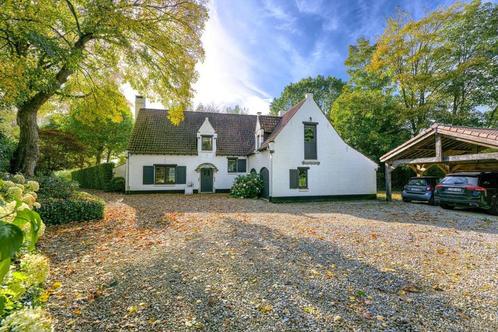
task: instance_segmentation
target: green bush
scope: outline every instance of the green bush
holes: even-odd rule
[[[112,179],[107,190],[107,191],[116,192],[124,192],[125,190],[125,179],[122,177],[117,177]]]
[[[238,176],[235,180],[231,190],[231,195],[235,197],[246,198],[254,198],[258,197],[261,193],[263,189],[263,182],[261,178],[256,174],[250,173],[252,174],[242,175]]]
[[[70,197],[74,194],[78,187],[78,185],[76,182],[68,181],[60,177],[54,176],[39,176],[34,179],[39,183],[40,187],[38,194],[39,198],[42,202],[45,200],[53,198],[56,199],[65,199]]]
[[[44,221],[48,224],[63,224],[71,222],[79,221],[98,220],[103,218],[105,202],[98,197],[82,192],[75,192],[72,197],[64,199],[51,198],[41,202],[41,207],[37,210]]]
[[[78,182],[81,188],[94,189],[107,190],[109,187],[113,177],[113,173],[114,163],[105,163],[102,164],[74,171],[71,174],[73,180]]]
[[[10,161],[12,157],[16,147],[16,142],[12,139],[8,137],[1,133],[0,134],[0,172],[3,172],[8,170],[10,165]]]

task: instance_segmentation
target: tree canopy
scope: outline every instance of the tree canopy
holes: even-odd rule
[[[324,112],[328,112],[333,102],[340,95],[344,83],[343,81],[332,76],[325,76],[319,75],[313,78],[311,77],[305,78],[295,83],[291,83],[284,88],[280,96],[274,99],[270,105],[270,113],[276,115],[281,111],[286,111],[303,99],[306,93],[312,93],[316,102]]]
[[[466,5],[457,4],[445,9],[440,9],[417,21],[410,19],[405,15],[401,15],[397,18],[388,20],[387,28],[377,42],[368,70],[375,75],[389,78],[402,102],[402,115],[408,123],[413,135],[435,121],[459,125],[479,125],[483,120],[482,114],[476,107],[486,105],[493,109],[497,107],[498,66],[496,32],[498,28],[498,5],[474,1]]]
[[[169,114],[170,120],[176,123],[182,120],[183,111],[189,103],[193,93],[191,84],[196,78],[195,65],[203,56],[200,38],[207,15],[207,11],[203,0],[176,0],[162,1],[152,0],[118,1],[69,0],[62,1],[42,0],[34,2],[15,0],[4,0],[1,5],[0,20],[0,107],[16,109],[20,132],[19,143],[15,162],[16,168],[31,175],[38,159],[38,133],[36,125],[37,112],[47,101],[55,96],[65,98],[92,94],[94,89],[111,78],[117,82],[129,82],[133,88],[158,98],[171,110]]]

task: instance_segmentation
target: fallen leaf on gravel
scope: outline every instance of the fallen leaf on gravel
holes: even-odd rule
[[[312,314],[313,315],[317,313],[318,311],[315,307],[311,306],[305,306],[303,309],[304,312],[308,314]]]
[[[272,305],[268,304],[263,304],[258,306],[258,311],[259,311],[264,314],[270,313],[273,309]]]

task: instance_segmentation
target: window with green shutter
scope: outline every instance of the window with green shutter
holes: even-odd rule
[[[317,158],[317,147],[316,128],[316,124],[306,123],[304,125],[304,159],[307,160],[316,160]]]
[[[228,173],[245,173],[247,170],[247,161],[246,159],[232,158],[227,158],[228,163],[227,168]]]
[[[299,177],[298,170],[296,169],[291,169],[289,170],[290,182],[290,189],[297,189],[298,187]]]
[[[289,170],[290,182],[290,189],[308,189],[308,169],[310,168],[305,167],[301,167],[296,169],[291,169]]]
[[[154,184],[154,166],[143,166],[143,184],[146,185],[150,184]]]
[[[186,184],[186,166],[177,166],[176,169],[176,184]]]

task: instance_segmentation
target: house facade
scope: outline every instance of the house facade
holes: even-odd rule
[[[135,127],[129,144],[125,175],[127,191],[196,192],[203,193],[228,192],[238,175],[254,172],[260,175],[264,183],[263,196],[272,201],[307,199],[317,200],[341,197],[375,197],[377,164],[349,146],[342,140],[309,93],[303,100],[281,116],[223,114],[219,113],[185,112],[185,120],[178,126],[172,125],[167,118],[167,111],[143,108],[138,111]]]

